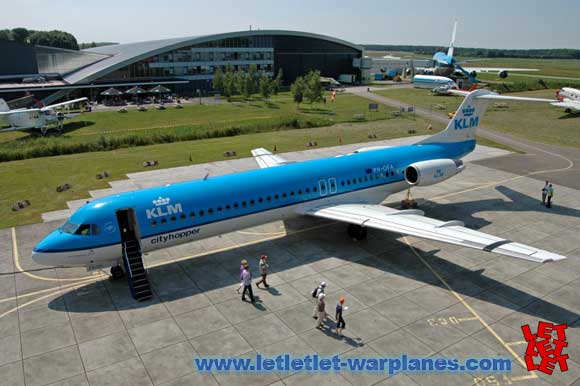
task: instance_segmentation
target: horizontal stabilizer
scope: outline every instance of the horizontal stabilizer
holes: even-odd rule
[[[254,157],[261,168],[275,167],[293,162],[288,161],[281,157],[273,154],[269,151],[263,148],[259,148],[257,149],[253,149],[251,152]]]

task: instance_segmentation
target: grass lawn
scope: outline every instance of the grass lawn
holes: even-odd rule
[[[368,108],[368,101],[355,95],[341,93],[333,104],[327,95],[327,104],[319,103],[312,105],[304,102],[298,109],[288,93],[283,93],[269,101],[235,101],[231,103],[224,102],[214,105],[184,104],[184,108],[180,109],[169,107],[165,110],[156,110],[152,108],[144,112],[131,108],[125,113],[114,111],[87,113],[66,122],[64,135],[39,137],[26,132],[13,132],[0,134],[0,155],[4,155],[3,160],[9,160],[114,149],[124,147],[139,146],[204,138],[230,136],[236,133],[262,132],[307,127],[329,126],[336,123],[353,121],[355,115],[365,114]],[[379,114],[366,114],[365,120],[384,119]],[[103,138],[114,143],[103,144]]]
[[[501,58],[468,63],[464,65],[467,67],[520,68],[527,68],[538,69],[541,71],[535,72],[521,72],[522,74],[541,75],[580,78],[580,60],[570,59],[541,59],[519,58]],[[472,59],[476,60],[480,58],[456,58],[460,61],[467,59]],[[507,80],[511,79],[508,73]],[[524,77],[517,77],[518,80]],[[498,77],[494,74],[492,75],[496,78]],[[514,71],[509,73],[515,73]]]
[[[507,102],[508,109],[494,108],[492,103],[483,120],[483,126],[499,131],[535,141],[565,146],[580,147],[580,114],[567,114],[560,108],[554,107],[547,103],[517,102]],[[428,90],[416,89],[398,89],[400,90],[376,91],[376,93],[414,105],[444,113],[455,111],[461,102],[463,98],[452,96],[434,96]],[[510,94],[523,96],[543,98],[555,98],[555,90],[542,90]],[[437,109],[438,104],[443,108]]]
[[[311,140],[317,141],[320,147],[339,145],[339,137],[343,144],[369,141],[368,134],[373,132],[379,140],[407,136],[410,128],[416,129],[417,135],[431,133],[427,128],[431,123],[435,129],[441,126],[410,114],[400,117],[362,123],[343,123],[331,126],[242,135],[236,136],[121,149],[104,152],[91,152],[62,156],[31,159],[0,163],[0,228],[17,225],[40,222],[40,215],[44,212],[66,208],[66,201],[88,197],[88,191],[108,187],[107,181],[95,179],[95,175],[105,170],[110,172],[113,180],[123,179],[126,173],[149,170],[141,166],[144,160],[158,160],[161,168],[166,168],[213,161],[224,160],[223,152],[234,149],[240,157],[249,157],[251,148],[262,147],[273,149],[275,144],[279,152],[307,149],[304,144]],[[17,212],[11,210],[12,203],[25,199],[30,199],[32,206]],[[71,190],[61,193],[56,193],[56,186],[67,182],[74,186]],[[339,99],[353,101],[357,99],[341,95]],[[356,111],[356,106],[349,111]]]

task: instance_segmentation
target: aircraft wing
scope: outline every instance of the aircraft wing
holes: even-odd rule
[[[502,100],[507,101],[516,101],[539,102],[546,102],[554,104],[554,103],[558,102],[557,100],[544,98],[539,98],[525,97],[506,95],[501,95],[493,93],[482,95],[476,97],[476,99]],[[449,94],[459,95],[464,97],[470,94],[469,91],[454,89],[450,89],[446,91]]]
[[[563,108],[568,109],[580,110],[580,102],[568,101],[559,101],[551,103],[554,107],[555,106]]]
[[[70,100],[55,104],[43,107],[41,110],[44,111],[49,110],[60,107],[69,105],[86,101],[88,101],[88,98],[84,97],[83,98],[73,99],[75,100]]]
[[[288,161],[283,158],[273,154],[269,151],[263,148],[259,148],[257,149],[253,149],[251,152],[254,157],[261,168],[275,167],[278,166],[290,163],[293,163],[290,161]]]
[[[348,204],[315,208],[305,213],[311,216],[340,221],[367,227],[448,243],[536,262],[544,262],[560,260],[566,257],[536,248],[466,228],[461,221],[441,221],[424,216],[423,212],[419,210],[400,210],[378,205]]]
[[[472,72],[474,71],[480,73],[495,73],[503,71],[514,72],[531,72],[540,71],[539,69],[521,68],[502,68],[482,67],[464,67],[462,68],[468,72]]]

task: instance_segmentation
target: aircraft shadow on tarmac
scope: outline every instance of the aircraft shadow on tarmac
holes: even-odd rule
[[[149,274],[153,289],[156,294],[153,300],[140,303],[132,299],[125,280],[92,283],[79,289],[83,296],[79,296],[73,291],[66,293],[50,302],[49,308],[74,313],[86,313],[128,310],[149,307],[160,302],[178,301],[212,291],[235,291],[238,283],[240,257],[254,253],[246,248],[234,249],[224,258],[221,252],[150,268]],[[323,232],[306,232],[296,242],[310,241],[314,244],[320,244],[323,253],[315,253],[305,257],[295,256],[277,257],[275,253],[267,253],[272,246],[272,241],[259,242],[251,246],[252,251],[263,251],[268,254],[273,274],[332,257],[352,261],[393,274],[448,290],[446,286],[416,257],[408,246],[400,240],[400,235],[374,230],[368,233],[372,238],[355,246],[365,248],[363,243],[372,242],[385,250],[372,258],[355,259],[351,254],[353,243],[346,235],[344,224],[335,224],[315,219],[303,219],[295,226],[299,229],[314,224],[329,224]],[[417,251],[447,282],[459,294],[532,316],[534,319],[565,323],[574,328],[580,327],[580,315],[567,309],[485,275],[485,268],[470,269],[438,256],[439,250],[422,251],[419,247]],[[550,211],[565,216],[580,216],[579,210],[557,206],[547,209],[538,204],[538,200],[514,191],[501,185],[497,190],[513,200],[494,199],[448,204],[438,204],[426,201],[423,208],[428,215],[444,220],[446,215],[453,219],[461,219],[471,228],[477,229],[490,223],[473,216],[480,211]],[[268,310],[259,299],[253,306],[262,311]],[[284,291],[275,289],[269,293],[275,296],[282,296]],[[307,299],[312,288],[304,288],[303,293]],[[259,298],[261,291],[255,289],[254,294]],[[252,268],[257,279],[257,268]],[[291,235],[286,238],[298,237]]]

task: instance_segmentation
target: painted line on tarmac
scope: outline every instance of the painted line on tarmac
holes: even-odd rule
[[[451,293],[455,297],[464,305],[467,309],[495,338],[525,369],[526,365],[523,359],[519,357],[515,351],[492,329],[486,321],[482,319],[478,313],[469,305],[461,295],[454,290],[448,283],[421,255],[410,243],[406,235],[402,235],[405,242],[411,250],[420,260],[438,279]],[[532,372],[533,377],[529,379],[538,377]]]
[[[0,299],[0,304],[3,303],[14,300],[33,296],[49,292],[53,292],[59,289],[67,289],[75,286],[82,283],[87,283],[93,281],[100,281],[101,279],[100,277],[96,277],[93,279],[89,279],[73,283],[65,284],[67,285],[53,287],[46,289],[36,291],[10,297],[2,299]]]
[[[100,274],[76,278],[52,278],[36,275],[29,272],[23,269],[20,263],[20,259],[18,249],[16,231],[13,226],[11,230],[12,235],[13,255],[15,267],[18,273],[21,273],[25,275],[34,279],[45,281],[59,282],[64,281],[78,281],[83,280],[92,279],[105,276],[104,274]]]
[[[75,287],[81,287],[93,280],[88,280],[81,282],[75,283],[71,285],[57,289],[52,292],[17,306],[1,314],[0,315],[0,319],[27,306],[35,303],[39,301],[50,297],[58,293],[71,289],[75,289]],[[15,298],[19,298],[23,296],[18,296]]]

